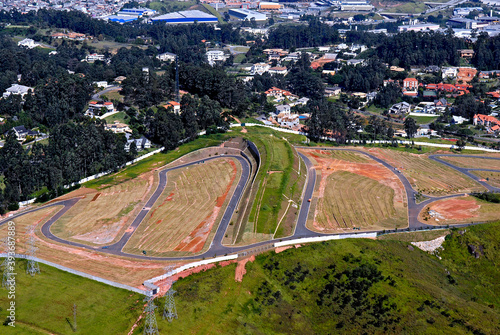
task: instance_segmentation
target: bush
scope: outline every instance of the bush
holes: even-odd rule
[[[19,209],[19,204],[17,203],[10,203],[7,208],[10,211],[14,211]]]

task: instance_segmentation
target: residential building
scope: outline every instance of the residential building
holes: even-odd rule
[[[461,116],[458,116],[454,115],[453,114],[451,123],[454,124],[461,124],[465,122],[467,122],[470,120]]]
[[[39,135],[39,133],[38,132],[26,129],[24,125],[20,125],[22,126],[13,127],[12,129],[16,136],[18,141],[25,141],[28,136],[35,137]]]
[[[155,57],[161,61],[166,61],[175,62],[176,58],[176,55],[172,53],[167,52],[160,54]]]
[[[448,78],[455,79],[458,73],[458,67],[444,67],[441,69],[442,73],[442,78],[444,79]]]
[[[332,87],[327,87],[326,86],[324,95],[328,97],[333,96],[338,96],[341,92],[341,88],[338,86],[334,86]]]
[[[166,105],[162,106],[166,109],[170,108],[171,107],[176,114],[180,114],[180,107],[181,107],[180,103],[179,103],[175,101],[169,101]]]
[[[411,106],[409,103],[405,102],[401,102],[396,104],[395,104],[387,111],[391,114],[401,114],[403,115],[409,113],[411,110]]]
[[[282,127],[292,128],[298,126],[300,123],[298,114],[285,114],[281,113],[283,114],[278,114],[276,118],[277,121],[280,125]]]
[[[40,45],[40,44],[34,41],[33,39],[26,38],[18,42],[18,46],[23,47],[25,47],[31,49],[36,47]]]
[[[3,98],[6,98],[11,95],[19,95],[23,98],[29,91],[30,89],[32,93],[33,92],[33,88],[26,86],[17,84],[13,84],[12,86],[6,89],[6,90],[3,94]]]
[[[276,106],[276,112],[278,115],[281,114],[287,115],[291,113],[291,106],[286,104],[284,105],[280,105]]]
[[[151,148],[152,142],[143,136],[141,138],[137,139],[132,138],[132,135],[128,133],[125,134],[127,141],[124,148],[126,152],[129,152],[131,147],[132,143],[135,143],[138,152]]]
[[[403,80],[403,94],[405,95],[414,96],[418,95],[418,91],[419,83],[417,79],[413,78],[407,78]]]
[[[280,74],[285,75],[289,72],[288,71],[286,67],[278,66],[277,67],[273,67],[269,68],[269,73],[274,75],[275,74]]]
[[[226,60],[226,56],[225,56],[223,51],[221,50],[211,50],[206,52],[206,56],[209,64],[212,66],[213,66],[217,63],[215,62],[222,62]]]
[[[481,114],[475,114],[473,118],[473,123],[476,127],[476,125],[480,125],[484,126],[488,128],[498,125],[500,126],[500,120],[492,116]]]
[[[108,124],[105,126],[105,130],[108,130],[113,132],[114,133],[132,133],[132,131],[128,125],[123,123],[121,123],[118,121],[114,121],[114,123],[112,124]]]
[[[292,93],[286,90],[284,90],[279,88],[273,87],[271,88],[265,92],[266,96],[270,97],[281,98],[284,96],[288,96],[292,95]]]
[[[115,111],[114,104],[111,102],[94,101],[90,101],[89,103],[89,107],[85,114],[86,115],[92,117],[96,116],[100,116],[106,113],[110,113]]]
[[[308,102],[310,99],[306,97],[303,97],[299,99],[295,102],[295,105],[303,105],[305,106]]]
[[[250,73],[254,75],[256,74],[261,75],[266,72],[271,68],[269,64],[263,63],[255,63],[257,64],[253,64],[251,68]]]
[[[93,85],[97,86],[99,88],[107,88],[108,86],[108,82],[106,81],[96,81],[92,83],[94,84]]]
[[[91,54],[87,55],[84,61],[89,62],[87,63],[92,63],[96,61],[103,61],[105,60],[105,56],[103,54],[99,54],[93,53],[95,54]]]

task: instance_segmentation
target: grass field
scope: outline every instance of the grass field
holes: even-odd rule
[[[115,185],[100,191],[87,194],[52,226],[51,230],[53,234],[61,238],[87,244],[96,245],[108,244],[119,239],[155,189],[157,184],[157,178],[152,172],[129,181]]]
[[[182,279],[175,283],[177,311],[183,317],[171,323],[159,320],[160,332],[179,334],[193,333],[202,334],[373,334],[495,334],[500,332],[500,272],[497,263],[500,251],[496,247],[500,241],[499,224],[468,228],[464,235],[455,233],[445,241],[441,260],[418,249],[409,250],[407,242],[384,240],[345,240],[313,244],[275,254],[271,252],[256,257],[255,262],[246,264],[246,273],[241,283],[234,280],[235,265],[213,269]],[[469,253],[467,245],[472,243],[484,245],[485,254],[477,260]]]
[[[381,235],[376,238],[379,240],[389,240],[405,242],[409,242],[428,241],[433,240],[439,237],[447,235],[450,233],[450,229],[442,229],[444,230],[439,230],[423,231],[413,232],[395,233],[391,234]]]
[[[143,297],[138,294],[106,285],[64,272],[40,263],[41,274],[32,277],[26,274],[27,261],[19,259],[16,262],[16,291],[15,295],[16,317],[15,328],[8,326],[0,325],[0,333],[5,335],[16,334],[75,334],[71,327],[73,323],[73,304],[76,304],[77,312],[77,329],[76,334],[127,334],[142,311],[142,301]],[[7,289],[0,288],[0,318],[3,322],[6,318],[9,301]]]
[[[152,1],[146,6],[149,8],[157,11],[160,13],[168,13],[172,12],[185,10],[194,5],[196,5],[196,2],[186,1],[187,2],[173,1]]]
[[[491,185],[496,187],[500,187],[500,172],[477,171],[476,171],[469,171],[475,175],[484,179]]]
[[[160,256],[169,255],[168,252],[176,251],[177,256],[184,254],[201,252],[211,231],[215,231],[241,174],[241,166],[235,159],[218,159],[189,167],[169,172],[167,176],[168,180],[166,188],[151,210],[151,214],[149,214],[137,229],[123,250],[130,253],[141,254],[144,249],[148,255]]]
[[[258,176],[259,188],[250,214],[249,221],[245,230],[251,239],[257,236],[266,239],[273,237],[283,237],[291,234],[298,214],[298,208],[302,191],[306,176],[305,167],[295,150],[291,147],[289,142],[271,130],[264,128],[253,128],[244,136],[256,143],[261,155],[261,165]]]
[[[115,120],[116,121],[119,121],[117,122],[128,124],[130,118],[126,113],[122,111],[115,114],[109,116],[104,119],[105,120],[107,124],[113,124]]]
[[[471,168],[486,169],[495,169],[500,171],[500,160],[491,159],[473,158],[456,156],[458,157],[451,157],[447,156],[445,157],[438,157],[443,160],[451,163],[459,167]]]
[[[426,195],[441,195],[461,193],[475,191],[482,191],[483,187],[478,183],[456,171],[437,162],[431,160],[424,154],[414,154],[388,149],[371,149],[369,152],[398,168],[409,180],[415,189]]]
[[[394,190],[374,180],[351,172],[342,171],[336,172],[328,176],[324,195],[322,199],[318,201],[316,220],[319,225],[327,230],[334,229],[351,229],[355,227],[367,228],[371,229],[376,228],[386,228],[401,227],[406,225],[406,210],[402,203],[398,205],[394,200]]]
[[[439,117],[429,116],[418,116],[410,115],[409,117],[413,118],[416,122],[418,124],[426,124],[431,123],[437,119]]]
[[[462,197],[442,200],[432,203],[428,206],[425,207],[419,215],[420,221],[430,224],[440,225],[447,224],[478,222],[485,222],[498,220],[500,211],[500,204],[496,204],[481,200],[471,196],[464,196]]]

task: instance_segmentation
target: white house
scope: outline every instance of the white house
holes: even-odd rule
[[[224,61],[226,60],[226,56],[225,56],[223,51],[221,50],[211,50],[206,52],[206,55],[208,62],[211,66],[215,65],[216,62],[220,61]]]
[[[299,115],[297,114],[291,114],[280,113],[277,117],[277,121],[280,125],[282,127],[287,127],[292,128],[298,126],[300,122],[299,121]]]
[[[276,106],[276,111],[278,114],[289,115],[291,111],[291,107],[292,106],[284,104],[286,105],[280,105]]]
[[[105,127],[105,130],[107,130],[111,131],[115,133],[131,133],[132,131],[128,125],[126,124],[121,123],[118,121],[114,121],[114,123],[110,125],[107,124]]]
[[[135,143],[137,151],[139,152],[145,149],[147,149],[151,148],[151,141],[147,139],[147,138],[143,136],[139,139],[135,139],[131,138],[131,134],[126,133],[128,134],[125,134],[127,141],[124,148],[126,152],[129,152],[131,147],[132,143]]]
[[[443,67],[441,71],[442,71],[442,77],[443,79],[450,78],[455,79],[458,73],[458,68],[456,67]]]
[[[452,118],[452,124],[462,124],[463,122],[467,122],[470,120],[461,116],[459,116],[453,115]]]
[[[106,81],[96,81],[92,83],[94,84],[92,85],[96,85],[99,88],[107,88],[108,86],[108,82]]]
[[[18,41],[18,46],[25,47],[29,48],[30,49],[34,48],[40,45],[40,44],[36,42],[32,39],[27,38],[25,39],[24,39],[19,42]]]
[[[33,88],[26,86],[17,84],[13,84],[11,87],[7,88],[5,92],[3,94],[3,98],[6,98],[11,95],[21,95],[24,99],[24,97],[28,92],[30,89],[33,93]]]
[[[306,97],[303,97],[299,99],[295,102],[295,105],[303,105],[305,106],[308,102],[310,99]]]
[[[105,56],[102,54],[94,54],[96,53],[87,55],[84,61],[89,62],[87,63],[92,63],[96,61],[103,61],[105,60]]]
[[[280,74],[285,75],[289,72],[288,71],[286,67],[282,67],[278,66],[276,67],[274,67],[270,68],[268,72],[271,74]]]
[[[168,61],[175,62],[176,56],[175,54],[167,52],[160,54],[155,57],[161,61]]]
[[[269,65],[265,63],[255,63],[257,64],[253,64],[251,68],[250,73],[254,75],[257,74],[261,75],[266,72],[270,69],[270,65]]]

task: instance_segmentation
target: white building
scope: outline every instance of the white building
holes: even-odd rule
[[[415,24],[411,25],[403,25],[398,27],[398,31],[400,32],[413,31],[434,31],[440,29],[440,28],[439,24]]]
[[[261,75],[266,72],[270,69],[270,65],[269,65],[265,63],[255,63],[257,64],[253,64],[251,68],[250,73],[254,75],[257,74]]]
[[[155,57],[161,61],[168,61],[175,62],[176,56],[175,54],[167,52],[160,54]]]
[[[92,83],[94,84],[92,85],[96,85],[99,88],[107,88],[108,86],[108,82],[106,81],[96,81]]]
[[[105,56],[102,54],[90,54],[86,56],[85,61],[89,63],[92,63],[96,61],[103,61],[105,60]]]
[[[30,49],[34,48],[40,45],[40,44],[31,39],[27,38],[19,42],[18,41],[18,46],[25,47],[29,48]]]
[[[219,50],[211,50],[206,52],[206,55],[208,62],[211,66],[215,65],[216,62],[220,61],[224,61],[226,60],[226,56],[225,56],[223,51]]]
[[[26,86],[17,84],[13,84],[11,87],[7,88],[5,92],[3,94],[3,98],[6,98],[11,95],[21,95],[24,99],[24,97],[28,92],[30,89],[33,93],[33,88]]]
[[[279,105],[277,106],[276,107],[276,111],[278,114],[278,115],[282,114],[285,115],[289,115],[291,112],[291,106],[289,105]]]
[[[299,115],[297,114],[290,114],[280,113],[276,118],[281,127],[285,127],[292,128],[298,126],[300,122],[299,121]]]
[[[289,72],[288,71],[286,67],[282,67],[276,66],[278,67],[274,67],[270,68],[268,72],[271,74],[280,74],[285,75]]]
[[[442,78],[444,79],[448,78],[455,79],[458,73],[458,68],[456,67],[444,67],[441,69],[442,73]]]

